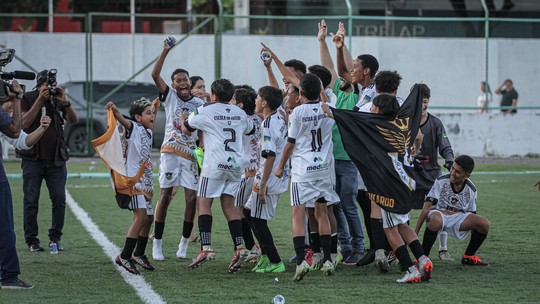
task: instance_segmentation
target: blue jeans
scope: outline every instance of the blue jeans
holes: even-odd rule
[[[335,160],[336,184],[336,191],[340,198],[341,202],[334,205],[334,211],[338,226],[338,237],[342,251],[363,252],[365,251],[364,235],[356,200],[358,189],[358,184],[357,169],[352,161]]]
[[[35,243],[39,243],[38,234],[38,223],[37,219],[38,215],[40,193],[42,181],[45,180],[49,193],[52,204],[52,221],[48,236],[51,241],[60,241],[64,224],[66,201],[65,188],[67,176],[67,169],[65,165],[59,167],[55,165],[53,160],[35,160],[37,161],[23,159],[21,165],[23,173],[23,188],[24,196],[23,200],[24,210],[24,229],[26,242],[29,246]]]
[[[17,278],[20,273],[20,268],[16,248],[14,227],[12,198],[10,188],[8,182],[0,182],[0,262],[1,280],[4,282],[8,282]]]

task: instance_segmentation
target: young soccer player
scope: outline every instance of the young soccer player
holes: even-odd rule
[[[185,114],[181,116],[184,133],[188,134],[197,130],[203,131],[205,154],[197,196],[197,203],[199,210],[198,224],[201,237],[201,251],[188,267],[194,268],[215,257],[215,253],[211,247],[211,239],[212,217],[211,207],[214,198],[220,198],[223,212],[228,222],[235,249],[233,258],[228,268],[229,273],[235,272],[246,262],[245,258],[250,254],[243,244],[242,231],[242,225],[239,214],[234,205],[235,197],[240,185],[243,169],[242,161],[244,157],[241,136],[245,134],[250,134],[254,132],[254,126],[242,109],[229,103],[234,93],[235,87],[229,80],[220,79],[213,82],[211,86],[211,103],[205,107],[200,107],[185,120]]]
[[[113,111],[114,116],[125,129],[125,139],[127,143],[126,151],[122,151],[126,157],[126,171],[128,176],[135,176],[139,170],[143,162],[146,162],[144,173],[137,183],[133,188],[135,195],[132,196],[128,207],[133,213],[133,221],[127,233],[125,244],[122,251],[116,258],[115,262],[132,274],[140,274],[135,265],[134,262],[138,264],[145,269],[150,270],[154,270],[154,268],[148,260],[145,254],[149,231],[153,220],[153,211],[151,201],[153,194],[152,168],[153,166],[150,157],[152,145],[152,130],[154,126],[157,108],[154,108],[149,100],[143,98],[132,103],[129,112],[131,120],[124,118],[113,102],[109,102],[104,108]]]
[[[476,208],[477,190],[475,186],[469,178],[474,168],[474,161],[469,155],[462,155],[456,158],[451,168],[450,174],[443,175],[436,179],[434,184],[427,196],[416,226],[417,234],[421,228],[424,221],[427,223],[423,239],[423,247],[426,255],[428,255],[437,237],[437,233],[442,230],[446,231],[452,236],[463,241],[472,230],[472,235],[467,248],[462,258],[461,263],[466,265],[483,266],[490,266],[475,254],[486,238],[489,231],[490,225],[489,220],[482,216],[476,214]]]
[[[282,103],[282,92],[278,89],[270,86],[266,86],[259,89],[258,95],[256,101],[256,112],[260,114],[264,117],[259,144],[261,153],[259,169],[253,183],[253,191],[250,198],[249,205],[251,212],[251,218],[262,249],[263,254],[253,271],[261,273],[284,272],[285,267],[278,253],[270,230],[267,221],[275,219],[275,212],[280,194],[286,191],[288,187],[288,173],[284,174],[283,178],[276,177],[273,172],[277,167],[281,160],[283,149],[286,143],[287,131],[287,124],[278,110]],[[288,167],[288,163],[284,166]]]
[[[259,167],[260,149],[259,145],[260,129],[262,119],[259,115],[255,113],[255,101],[257,97],[257,92],[251,88],[240,88],[236,87],[235,93],[230,103],[239,106],[248,115],[248,119],[252,120],[255,130],[253,134],[243,136],[244,160],[243,158],[244,169],[240,186],[236,195],[235,205],[238,209],[242,224],[243,237],[246,248],[250,250],[250,255],[247,260],[252,261],[256,260],[260,257],[261,252],[258,246],[256,246],[252,231],[251,211],[247,204],[252,192],[253,181]]]
[[[191,82],[189,78],[189,72],[183,69],[177,69],[172,72],[171,78],[172,82],[170,86],[166,84],[160,75],[166,57],[172,48],[166,40],[163,44],[163,48],[152,72],[152,76],[160,94],[160,100],[164,105],[166,117],[166,126],[164,139],[161,149],[159,181],[160,185],[160,197],[156,206],[156,210],[152,256],[154,260],[164,260],[162,248],[162,240],[168,208],[173,196],[173,189],[180,186],[184,188],[186,206],[184,214],[184,220],[181,239],[178,246],[177,257],[182,259],[186,257],[190,235],[193,228],[193,223],[196,211],[196,195],[198,170],[194,155],[196,144],[197,134],[186,135],[181,133],[180,115],[185,112],[189,114],[205,102],[191,94]]]
[[[303,104],[295,108],[289,117],[288,139],[279,165],[275,172],[278,177],[282,177],[287,162],[291,157],[292,165],[292,183],[291,187],[293,243],[297,257],[297,266],[293,281],[297,282],[302,280],[309,270],[310,266],[305,260],[304,249],[304,239],[305,235],[304,222],[305,208],[310,206],[315,208],[315,214],[318,224],[318,229],[321,245],[324,255],[321,270],[327,275],[333,274],[335,266],[331,259],[331,231],[327,205],[339,201],[339,197],[333,189],[335,180],[332,137],[331,139],[333,120],[327,118],[322,111],[321,104],[319,97],[322,87],[320,79],[312,74],[305,74],[300,81],[300,95],[303,100]]]

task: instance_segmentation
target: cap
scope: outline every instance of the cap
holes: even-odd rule
[[[43,70],[39,72],[36,77],[36,88],[47,81],[48,70]]]

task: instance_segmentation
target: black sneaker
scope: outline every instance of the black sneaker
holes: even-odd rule
[[[33,243],[35,244],[31,244],[28,248],[30,252],[43,252],[44,250],[40,245],[39,243]]]
[[[363,253],[358,252],[354,252],[346,259],[342,262],[343,265],[350,266],[356,266],[359,261],[364,257],[366,253],[362,252]]]
[[[358,261],[356,265],[359,266],[364,266],[373,263],[375,259],[375,250],[373,249],[368,249],[370,250],[366,251],[364,256]]]
[[[155,269],[154,267],[149,261],[145,255],[141,256],[132,256],[132,260],[136,263],[142,267],[147,270],[152,271]]]
[[[122,267],[132,274],[138,275],[140,274],[136,267],[131,259],[124,259],[120,256],[122,255],[118,255],[115,260],[116,264]]]
[[[15,278],[14,280],[7,282],[2,282],[2,289],[31,289],[35,286],[26,283],[20,279],[19,278]]]

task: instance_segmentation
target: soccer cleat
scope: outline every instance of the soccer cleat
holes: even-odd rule
[[[154,266],[151,264],[145,254],[142,256],[132,256],[132,260],[137,264],[144,268],[145,269],[151,271],[155,270]]]
[[[26,283],[20,279],[19,278],[15,278],[14,280],[6,282],[5,281],[1,283],[1,288],[4,289],[31,289],[35,286]]]
[[[323,265],[323,254],[320,252],[316,252],[315,254],[314,252],[312,259],[311,268],[312,270],[316,270],[320,269]]]
[[[138,275],[140,274],[136,267],[131,259],[124,259],[120,256],[122,255],[118,255],[115,260],[116,264],[122,267],[129,272],[133,274]]]
[[[469,256],[464,254],[461,260],[461,263],[465,265],[480,266],[490,266],[490,264],[484,261],[476,255]]]
[[[374,249],[370,249],[366,251],[364,256],[361,260],[360,259],[356,265],[359,266],[364,266],[374,262],[375,258],[375,251]]]
[[[153,242],[152,251],[152,258],[155,260],[159,261],[163,261],[164,260],[164,256],[162,252],[162,239],[158,239],[154,238]]]
[[[215,259],[215,253],[210,247],[209,249],[205,249],[200,251],[196,258],[194,258],[188,267],[188,268],[192,269],[201,266],[204,262],[209,261]]]
[[[254,272],[260,272],[257,270],[264,269],[269,265],[270,265],[270,262],[267,256],[268,255],[262,255],[257,264],[252,270]]]
[[[439,256],[440,260],[447,261],[454,261],[454,257],[453,259],[447,250],[442,250],[440,251],[439,252]]]
[[[296,270],[294,275],[293,278],[293,282],[298,282],[302,280],[304,276],[308,273],[310,269],[310,265],[304,259],[301,264],[296,266]]]
[[[407,271],[403,278],[396,280],[396,282],[401,284],[412,283],[417,283],[421,282],[422,278],[420,273],[417,267],[415,266],[411,266]]]
[[[376,267],[379,271],[381,273],[385,273],[389,272],[390,268],[388,261],[386,257],[384,249],[377,249],[375,253],[375,261]]]
[[[292,256],[289,260],[289,263],[295,263],[297,260],[297,256],[296,255]]]
[[[265,268],[256,270],[255,272],[260,273],[278,273],[285,272],[286,269],[284,263],[282,262],[278,262],[280,263],[274,264],[269,263]]]
[[[328,260],[324,262],[324,263],[320,269],[324,274],[326,276],[330,276],[334,274],[335,270],[335,265],[332,261]]]
[[[187,251],[189,242],[189,239],[188,238],[182,237],[178,246],[178,250],[176,254],[177,258],[181,259],[185,259],[187,255]]]
[[[419,262],[418,266],[419,272],[420,272],[422,281],[428,281],[431,277],[431,273],[433,269],[433,265],[431,261],[427,256],[424,255],[419,258]]]
[[[30,252],[43,252],[44,250],[40,245],[39,243],[36,243],[32,244],[28,247]]]
[[[331,253],[331,258],[335,265],[337,265],[341,264],[343,260],[343,256],[341,252],[338,251],[338,253]]]
[[[389,251],[387,254],[387,258],[388,264],[390,264],[396,260],[397,259],[395,255],[395,252],[393,251]]]
[[[249,255],[249,251],[245,248],[239,248],[237,249],[236,249],[232,259],[231,262],[228,267],[228,271],[229,273],[233,273],[237,271],[244,265],[247,263],[247,259]]]
[[[257,263],[261,256],[261,252],[259,248],[255,245],[249,252],[248,256],[246,258],[246,262]]]
[[[350,266],[356,266],[359,261],[364,257],[365,253],[358,252],[354,252],[345,260],[343,261],[343,265]]]

